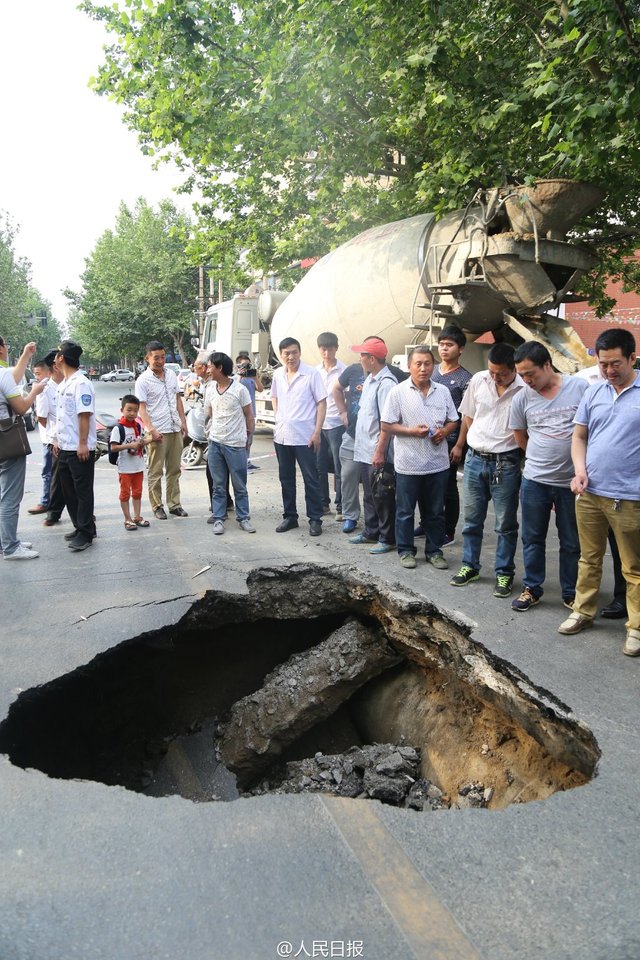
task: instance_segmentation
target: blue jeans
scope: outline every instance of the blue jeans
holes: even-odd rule
[[[26,455],[0,462],[0,550],[5,556],[14,553],[19,545],[17,530],[20,504],[23,498],[26,469]]]
[[[335,481],[335,503],[338,513],[342,507],[341,484],[341,465],[339,453],[345,428],[342,426],[330,429],[323,429],[321,433],[321,445],[317,455],[317,464],[321,495],[323,506],[331,506],[331,496],[329,486],[329,451],[333,460]]]
[[[499,471],[497,461],[483,459],[470,449],[465,459],[463,489],[464,517],[465,521],[462,533],[463,541],[463,563],[479,571],[484,524],[489,503],[493,500],[497,541],[495,563],[495,575],[513,576],[515,568],[514,559],[518,536],[517,510],[521,475],[519,454],[514,452],[502,457]],[[493,482],[497,472],[499,483]]]
[[[250,517],[247,487],[247,467],[248,455],[246,447],[234,447],[210,440],[208,447],[208,463],[213,482],[212,511],[215,520],[223,520],[227,512],[227,485],[229,476],[234,490],[236,516],[238,521],[248,520]]]
[[[43,444],[43,465],[41,473],[43,482],[43,486],[40,504],[49,507],[53,455],[51,445],[47,444]]]
[[[396,518],[395,525],[397,549],[400,555],[408,553],[416,555],[413,532],[415,524],[414,519],[416,504],[420,500],[423,510],[421,517],[425,531],[425,554],[427,558],[443,554],[441,549],[445,533],[445,514],[444,510],[445,496],[449,480],[449,469],[427,475],[412,475],[396,474]]]
[[[290,446],[274,442],[278,463],[283,505],[283,518],[288,519],[299,519],[296,504],[296,461],[299,466],[303,477],[307,515],[309,520],[322,521],[323,509],[317,468],[316,453],[312,447],[300,445]]]
[[[555,508],[555,519],[559,540],[559,570],[562,598],[572,600],[575,595],[580,549],[575,512],[575,496],[568,487],[545,484],[523,478],[520,497],[521,505],[523,556],[525,572],[523,583],[537,597],[542,596],[546,570],[545,561],[545,546],[552,507]]]

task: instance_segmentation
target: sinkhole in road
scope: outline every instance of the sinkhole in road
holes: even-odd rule
[[[595,773],[600,751],[592,733],[562,702],[472,639],[469,627],[422,597],[343,568],[305,565],[254,570],[247,579],[248,594],[207,591],[177,623],[132,638],[63,676],[20,694],[0,727],[0,751],[19,767],[39,769],[51,777],[97,781],[156,796],[177,794],[194,801],[220,800],[267,792],[332,792],[342,796],[375,798],[416,809],[474,806],[504,807],[512,803],[536,800],[586,783]]]

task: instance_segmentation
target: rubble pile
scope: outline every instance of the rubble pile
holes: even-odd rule
[[[251,795],[270,793],[304,793],[321,792],[343,797],[377,799],[385,803],[419,810],[428,809],[449,808],[449,801],[435,784],[421,778],[419,773],[420,757],[419,750],[411,746],[390,744],[375,744],[353,747],[341,754],[316,753],[314,757],[290,762],[274,771],[251,790]]]

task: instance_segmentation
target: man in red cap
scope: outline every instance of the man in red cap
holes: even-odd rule
[[[395,544],[395,494],[388,490],[384,496],[373,494],[372,481],[376,469],[392,462],[393,452],[389,435],[381,432],[380,422],[382,409],[389,392],[398,382],[386,363],[387,345],[379,336],[366,337],[362,344],[351,346],[351,350],[360,354],[361,364],[367,377],[363,386],[357,420],[354,447],[354,461],[361,463],[361,477],[363,485],[364,517],[365,522],[363,532],[350,539],[350,543],[358,544],[369,543],[376,544],[369,551],[375,555],[393,551]]]

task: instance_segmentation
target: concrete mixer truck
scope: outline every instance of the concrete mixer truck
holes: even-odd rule
[[[461,327],[469,340],[464,363],[471,371],[484,367],[484,351],[473,343],[485,331],[514,344],[535,338],[547,346],[558,369],[569,374],[592,362],[578,336],[556,309],[570,298],[580,277],[595,265],[596,259],[589,249],[566,239],[571,227],[601,202],[604,193],[594,185],[559,179],[538,181],[531,185],[479,190],[467,207],[436,221],[433,214],[422,214],[367,230],[337,248],[314,264],[291,294],[269,291],[256,296],[237,295],[232,300],[210,307],[196,342],[209,349],[220,349],[233,357],[246,349],[263,369],[278,363],[277,344],[289,335],[301,342],[303,359],[316,363],[316,336],[327,329],[337,334],[345,361],[349,344],[361,343],[367,335],[379,335],[388,343],[390,354],[401,361],[408,348],[419,342],[435,343],[440,329],[451,321]]]

